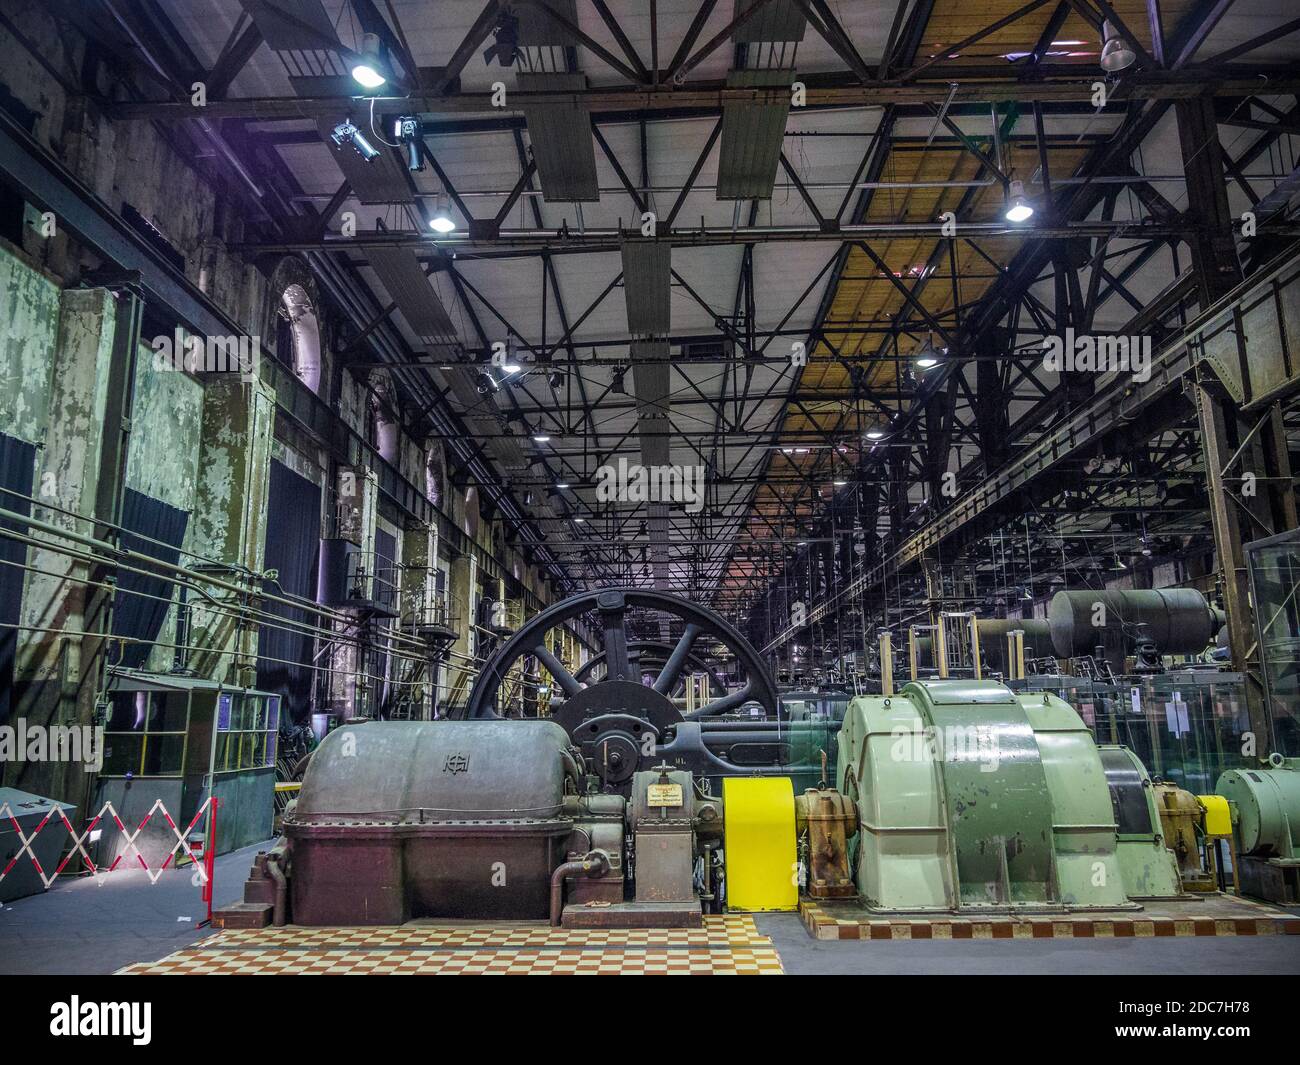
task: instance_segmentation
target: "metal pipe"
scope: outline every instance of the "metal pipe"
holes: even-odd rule
[[[590,877],[604,875],[610,868],[609,856],[603,850],[592,850],[582,859],[563,863],[556,868],[551,877],[550,900],[550,924],[554,927],[560,927],[563,904],[563,886],[566,878],[581,874]]]
[[[590,251],[620,249],[629,232],[615,227],[587,228],[580,232],[567,229],[503,229],[490,239],[467,233],[431,237],[419,231],[369,231],[350,237],[331,235],[315,238],[232,243],[230,251],[255,254],[344,250],[362,252],[370,248],[405,248],[430,252],[443,249],[478,248],[581,247]],[[862,239],[892,237],[945,237],[943,222],[878,223],[847,224],[829,232],[816,227],[793,225],[730,227],[666,227],[657,240],[677,246],[708,246],[789,241],[854,243]],[[1056,224],[1029,225],[995,220],[964,223],[963,232],[970,237],[1014,236],[1023,239],[1058,239],[1091,236],[1104,237],[1120,235],[1133,239],[1186,236],[1190,228],[1187,224],[1094,220]],[[1280,235],[1294,235],[1300,228],[1291,224],[1272,227]]]
[[[284,927],[286,920],[287,878],[279,864],[280,852],[273,850],[266,855],[266,869],[275,885],[275,894],[273,905],[272,924],[277,927]]]

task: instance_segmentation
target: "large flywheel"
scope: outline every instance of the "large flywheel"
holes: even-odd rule
[[[551,678],[561,700],[550,717],[562,725],[608,784],[618,785],[632,776],[646,751],[652,751],[682,725],[757,704],[765,718],[778,718],[778,698],[772,679],[756,651],[734,627],[710,610],[669,594],[646,589],[608,588],[579,594],[540,612],[500,646],[485,665],[471,691],[464,716],[472,720],[505,716],[499,703],[512,672],[530,655]],[[738,680],[733,689],[710,683],[710,701],[688,716],[671,698],[701,644],[711,644],[710,658],[725,653],[734,658]],[[597,657],[603,661],[602,675],[580,670],[586,680],[578,678],[557,657],[547,636],[561,625],[585,618],[590,621],[601,644]],[[636,628],[666,626],[678,635],[656,670],[645,671],[637,654]]]
[[[628,640],[629,658],[633,675],[640,674],[643,683],[651,683],[656,679],[671,656],[675,645],[668,641],[648,639]],[[687,672],[707,676],[711,693],[720,696],[729,690],[719,670],[719,664],[691,650],[686,667],[670,694],[675,695],[684,688],[684,679]],[[594,655],[574,671],[574,677],[585,685],[608,675],[605,653],[601,652]]]

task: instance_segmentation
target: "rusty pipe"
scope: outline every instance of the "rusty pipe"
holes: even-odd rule
[[[563,886],[566,878],[582,874],[590,877],[603,875],[610,869],[610,858],[604,850],[593,850],[581,859],[563,863],[556,868],[551,877],[550,924],[555,927],[560,926],[563,901]]]
[[[287,878],[279,864],[280,856],[277,852],[273,851],[267,855],[265,866],[275,886],[275,895],[273,905],[272,923],[276,927],[283,927],[286,921]]]

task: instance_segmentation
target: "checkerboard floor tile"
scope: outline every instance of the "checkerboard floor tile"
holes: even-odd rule
[[[384,928],[278,928],[225,930],[159,961],[132,965],[120,971],[124,974],[295,974],[593,974],[726,974],[747,975],[782,974],[781,962],[770,939],[760,934],[749,915],[706,916],[703,929],[562,929],[539,925],[475,925],[420,923]]]
[[[984,939],[1145,938],[1224,936],[1300,935],[1300,918],[1248,900],[1218,896],[1208,899],[1150,902],[1142,912],[1120,914],[1099,912],[1066,915],[972,918],[943,915],[919,918],[882,915],[868,911],[853,903],[801,900],[800,913],[809,932],[817,940],[902,940],[927,939],[976,940]]]

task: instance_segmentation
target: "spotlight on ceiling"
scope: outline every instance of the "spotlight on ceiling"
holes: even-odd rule
[[[936,348],[931,337],[927,336],[926,341],[916,354],[915,363],[916,367],[921,370],[932,368],[939,363],[939,353]]]
[[[883,439],[884,435],[885,435],[883,431],[879,429],[870,429],[865,434],[866,438],[873,441]]]
[[[560,490],[565,490],[571,487],[568,482],[557,482],[555,487]]]
[[[449,234],[457,228],[456,223],[451,215],[447,194],[441,193],[436,197],[434,215],[429,221],[430,228],[440,234]]]
[[[394,122],[394,135],[396,140],[405,146],[407,153],[408,169],[413,172],[421,172],[425,168],[423,155],[420,146],[420,120],[414,116],[407,115],[396,118]]]
[[[832,482],[834,487],[842,487],[846,486],[848,482],[843,479],[836,479]]]
[[[331,140],[339,146],[349,145],[356,150],[366,162],[370,162],[381,153],[369,142],[361,132],[348,118],[335,126],[331,134]]]
[[[367,33],[363,37],[359,54],[355,57],[351,71],[352,77],[362,88],[374,91],[387,83],[389,73],[388,66],[382,55],[382,44],[377,34]]]
[[[1100,64],[1103,70],[1108,74],[1120,72],[1133,65],[1136,60],[1136,54],[1128,43],[1107,19],[1103,24],[1102,46]]]
[[[1004,217],[1008,221],[1016,223],[1025,221],[1033,215],[1034,211],[1025,194],[1024,181],[1012,180],[1009,185],[1007,206]]]
[[[611,392],[615,394],[628,395],[625,382],[625,376],[627,368],[624,366],[616,366],[612,373]]]
[[[537,443],[545,443],[551,441],[551,436],[543,431],[539,430],[535,430],[532,434],[532,440]]]
[[[548,383],[552,390],[559,390],[564,384],[565,380],[565,375],[560,371],[552,371],[548,377]]]
[[[484,372],[479,372],[476,377],[476,389],[480,395],[486,395],[494,393],[499,390],[499,385],[491,375]]]

